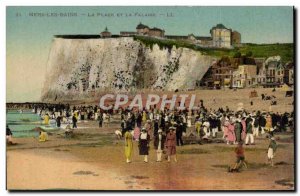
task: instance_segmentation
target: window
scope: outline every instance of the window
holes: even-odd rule
[[[280,75],[280,71],[279,70],[277,74]]]

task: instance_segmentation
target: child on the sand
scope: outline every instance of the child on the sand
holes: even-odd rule
[[[46,132],[42,131],[40,131],[39,134],[39,142],[44,142],[48,140],[48,134]]]
[[[268,162],[271,163],[272,168],[274,166],[273,163],[273,158],[274,158],[277,147],[277,145],[274,137],[271,137],[270,139],[270,143],[269,143],[267,155],[268,159]]]
[[[246,166],[244,167],[247,168],[247,165],[245,161],[244,150],[243,146],[243,142],[241,141],[235,149],[235,153],[236,153],[237,160],[233,168],[233,170],[236,170],[242,166]]]

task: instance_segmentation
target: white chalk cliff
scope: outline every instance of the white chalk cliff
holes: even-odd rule
[[[152,49],[137,41],[130,37],[124,38],[92,39],[74,39],[54,38],[53,41],[47,64],[46,78],[42,93],[42,101],[54,100],[81,99],[94,95],[90,92],[103,92],[107,91],[114,92],[126,92],[138,89],[167,90],[184,89],[194,88],[196,80],[200,80],[203,76],[213,61],[213,57],[201,54],[200,52],[185,48],[160,49],[158,45],[154,45]]]

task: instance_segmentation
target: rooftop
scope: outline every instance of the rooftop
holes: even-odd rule
[[[107,26],[103,32],[100,33],[110,33],[108,30]]]
[[[132,34],[136,34],[135,30],[134,32],[128,31],[120,31],[120,34],[125,33]]]
[[[294,67],[294,63],[290,62],[286,64],[285,67],[287,69],[293,69]]]
[[[224,29],[228,29],[222,24],[218,24],[214,27],[212,28]]]
[[[212,37],[198,36],[196,36],[196,39],[201,40],[205,40],[209,41],[212,40]]]
[[[136,29],[140,29],[149,28],[149,27],[141,23],[139,23],[136,28]]]
[[[227,28],[222,24],[217,24],[217,25],[211,28],[210,32],[210,34],[212,30],[217,29],[223,29],[232,30]]]
[[[149,29],[152,30],[164,32],[165,31],[159,28],[156,27]]]

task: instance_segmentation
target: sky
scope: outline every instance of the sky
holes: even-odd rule
[[[135,31],[137,24],[141,22],[151,27],[157,27],[165,30],[165,34],[172,35],[186,35],[192,33],[197,36],[210,36],[209,32],[212,27],[219,23],[223,23],[226,27],[237,31],[241,33],[242,43],[293,43],[293,7],[181,7],[90,7],[86,6],[82,7],[40,7],[36,6],[18,7],[10,7],[8,6],[6,10],[6,86],[7,90],[6,95],[6,102],[13,102],[39,101],[43,85],[47,78],[45,77],[47,61],[53,35],[60,34],[98,34],[107,27],[114,34],[119,34],[120,31]],[[73,16],[65,17],[60,14],[73,13]]]

